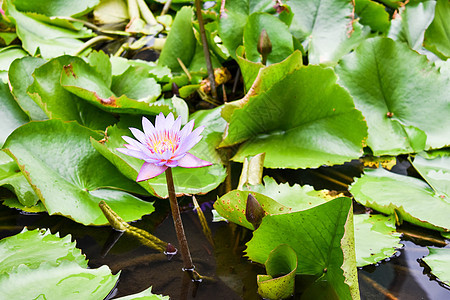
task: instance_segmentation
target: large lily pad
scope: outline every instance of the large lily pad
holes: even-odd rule
[[[154,210],[152,204],[141,200],[124,191],[147,194],[144,190],[135,183],[127,179],[117,171],[115,167],[94,150],[89,142],[89,137],[100,138],[99,134],[74,122],[63,122],[59,120],[50,120],[39,122],[31,122],[17,129],[5,142],[4,149],[14,159],[50,214],[60,214],[86,225],[100,225],[108,223],[98,206],[99,201],[103,200],[126,221],[136,220],[145,214],[150,213]]]
[[[401,248],[403,245],[399,243],[400,239],[400,234],[396,232],[395,221],[395,217],[389,217],[381,215],[374,215],[363,214],[359,215],[354,215],[355,239],[356,259],[357,266],[360,267],[376,263],[382,260],[390,257],[395,253],[397,248]]]
[[[375,155],[396,155],[402,153],[418,152],[424,149],[440,148],[450,144],[450,138],[446,131],[441,128],[450,128],[450,86],[449,81],[427,62],[426,58],[409,49],[407,45],[384,38],[374,38],[364,42],[354,52],[343,58],[336,69],[342,84],[349,90],[354,99],[356,108],[362,111],[369,128],[369,134],[367,142]]]
[[[192,22],[193,12],[192,8],[184,6],[177,14],[172,25],[171,30],[168,36],[164,47],[157,63],[162,66],[168,66],[173,71],[181,72],[182,69],[177,59],[178,58],[183,62],[185,66],[189,66],[194,56],[197,42],[196,41],[192,27]]]
[[[34,79],[32,75],[35,69],[43,65],[46,61],[42,58],[30,57],[26,57],[15,60],[11,65],[8,73],[9,81],[11,88],[11,92],[25,113],[29,116],[31,120],[42,120],[47,119],[47,116],[41,108],[27,93],[27,88],[32,84]]]
[[[423,44],[425,31],[434,19],[436,2],[434,1],[410,1],[405,6],[400,8],[400,12],[391,22],[391,26],[387,37],[407,43],[412,49],[417,50],[421,49]]]
[[[107,266],[103,266],[97,269],[88,269],[86,259],[71,241],[71,235],[61,238],[57,235],[51,235],[49,231],[44,230],[24,231],[18,234],[0,241],[1,264],[0,273],[0,286],[2,297],[14,299],[36,299],[42,297],[46,299],[78,298],[87,299],[102,299],[107,296],[118,280],[119,274],[113,275]]]
[[[422,154],[415,157],[413,164],[414,168],[416,168],[421,175],[430,185],[437,193],[443,193],[443,195],[450,195],[450,151],[439,151],[436,156],[437,157],[432,157],[432,155]]]
[[[14,2],[11,0],[4,1],[5,13],[13,20],[16,25],[16,31],[19,38],[21,39],[23,48],[33,56],[39,54],[40,54],[45,58],[50,58],[65,54],[74,54],[84,43],[78,39],[94,36],[93,35],[92,31],[85,28],[78,30],[73,30],[49,24],[20,11],[16,8]]]
[[[375,170],[369,169],[365,169],[365,174],[351,185],[350,190],[356,201],[366,206],[374,209],[388,215],[392,215],[396,214],[399,218],[419,226],[441,231],[450,231],[450,205],[448,195],[442,195],[442,193],[437,193],[423,181],[415,178],[399,175],[380,168]]]
[[[11,94],[9,90],[8,85],[4,83],[0,83],[0,146],[4,143],[9,134],[18,127],[28,122],[29,120],[28,116],[24,113],[15,100]]]
[[[450,33],[450,25],[448,21],[450,18],[450,3],[445,0],[437,0],[433,22],[430,25],[426,31],[425,34],[424,46],[431,51],[432,51],[443,59],[450,57],[450,41],[449,37]]]
[[[368,0],[357,0],[353,3],[355,3],[355,12],[360,19],[361,24],[370,26],[372,30],[382,32],[386,32],[390,25],[389,15],[386,11],[383,5],[374,1]]]
[[[81,58],[68,56],[62,56],[51,60],[35,70],[33,74],[34,80],[27,90],[27,92],[30,96],[44,111],[49,118],[58,118],[67,121],[76,121],[80,124],[91,128],[104,130],[108,125],[113,124],[116,120],[113,116],[89,104],[63,88],[60,83],[61,74],[65,65],[80,61],[83,62]]]
[[[344,0],[318,0],[314,1],[306,0],[296,0],[288,3],[294,15],[290,28],[290,30],[295,37],[301,41],[303,46],[308,53],[309,63],[313,64],[337,62],[343,55],[347,53],[363,39],[366,34],[361,32],[361,26],[351,18],[353,8],[351,2]]]
[[[119,113],[148,114],[156,114],[161,111],[167,113],[172,110],[167,106],[161,103],[148,104],[147,102],[154,102],[161,92],[161,88],[145,69],[140,67],[130,67],[125,73],[115,77],[110,87],[104,80],[104,76],[93,70],[96,70],[81,59],[78,59],[64,65],[64,70],[61,74],[61,84],[65,89],[105,111]]]
[[[359,298],[359,294],[355,261],[353,233],[353,219],[351,199],[345,198],[338,198],[308,210],[277,215],[271,215],[264,217],[260,226],[253,234],[252,240],[247,243],[246,253],[251,260],[261,263],[265,262],[274,248],[281,244],[287,244],[297,253],[298,261],[297,274],[306,274],[318,277],[320,281],[327,281],[340,299]]]
[[[87,13],[93,9],[100,1],[98,0],[83,0],[74,2],[69,0],[37,0],[32,2],[25,0],[14,0],[14,4],[18,10],[25,12],[33,12],[41,14],[48,16],[70,16],[74,17],[83,15]]]
[[[277,63],[283,60],[287,57],[294,51],[293,38],[288,29],[285,23],[284,23],[274,16],[266,13],[253,13],[248,17],[244,32],[244,43],[246,58],[257,63],[261,61],[261,56],[257,49],[262,30],[266,30],[271,42],[272,49],[267,58],[267,64]]]
[[[242,108],[234,110],[229,125],[228,134],[220,146],[230,146],[238,143],[245,142],[239,149],[233,160],[242,162],[245,157],[255,155],[262,152],[266,153],[264,166],[274,168],[297,168],[318,167],[324,164],[330,165],[342,163],[358,157],[362,154],[362,145],[366,135],[366,125],[360,112],[355,109],[352,99],[345,89],[336,84],[336,76],[332,69],[315,66],[307,66],[294,71],[264,91],[250,99]]]
[[[215,163],[214,165],[202,168],[183,168],[179,167],[173,168],[173,174],[176,193],[179,195],[188,194],[204,194],[216,188],[226,177],[226,172],[222,165]],[[131,136],[131,132],[127,129],[121,129],[116,126],[108,127],[106,141],[99,142],[94,139],[91,140],[93,147],[113,164],[128,178],[135,181],[139,171],[144,161],[125,155],[117,151],[116,148],[121,148],[125,143],[121,136]],[[168,198],[167,186],[165,175],[162,174],[154,178],[138,183],[144,188],[153,195],[163,198]],[[210,153],[214,151],[214,145],[208,144],[206,140],[202,140],[189,152],[205,160],[213,162],[218,160],[216,156],[210,156]]]
[[[431,273],[437,277],[444,283],[450,287],[450,276],[449,272],[450,268],[450,249],[446,248],[441,249],[429,248],[429,255],[422,259],[431,269]]]

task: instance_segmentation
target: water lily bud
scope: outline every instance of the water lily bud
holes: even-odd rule
[[[258,52],[262,55],[262,63],[265,64],[266,64],[267,59],[268,55],[272,52],[272,45],[269,37],[266,30],[264,29],[263,29],[260,35],[258,44],[257,48]]]
[[[261,223],[264,216],[265,216],[265,212],[261,205],[260,204],[252,194],[249,194],[247,200],[246,207],[246,211],[245,213],[247,221],[251,223],[254,227],[256,229],[258,228]]]

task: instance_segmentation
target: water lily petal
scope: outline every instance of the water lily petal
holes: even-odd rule
[[[178,116],[170,130],[174,132],[179,132],[181,127],[181,116]]]
[[[182,141],[191,133],[194,126],[194,120],[192,120],[186,124],[180,132],[180,141]]]
[[[129,128],[132,133],[142,144],[146,144],[146,136],[143,132],[138,129],[134,128]]]
[[[197,129],[196,130],[186,137],[174,154],[177,155],[183,153],[181,152],[186,152],[188,151],[203,138],[199,135],[201,131],[195,132]]]
[[[155,130],[155,127],[153,125],[147,118],[143,117],[142,122],[143,129],[146,136],[152,135]]]
[[[163,173],[168,167],[166,166],[159,166],[150,163],[144,162],[144,163],[140,170],[136,180],[138,182],[147,180],[155,177]]]
[[[186,155],[178,161],[178,166],[188,168],[195,168],[209,166],[213,164],[213,163],[203,160],[189,153],[186,153]]]
[[[121,148],[116,148],[117,151],[129,156],[131,156],[140,159],[144,160],[147,159],[147,156],[143,153],[140,151],[135,150],[131,149]]]

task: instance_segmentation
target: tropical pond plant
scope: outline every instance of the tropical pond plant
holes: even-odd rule
[[[426,229],[420,238],[433,241],[424,262],[443,285],[448,286],[448,252],[450,197],[450,70],[450,5],[449,1],[293,0],[284,1],[226,0],[192,4],[188,1],[118,0],[89,0],[70,3],[64,0],[3,0],[0,27],[0,200],[10,214],[16,209],[30,214],[58,215],[89,228],[107,225],[112,221],[104,214],[105,208],[121,225],[116,227],[147,245],[152,233],[138,227],[162,211],[161,205],[168,197],[172,206],[186,208],[187,196],[196,195],[200,202],[214,202],[213,214],[234,224],[226,224],[237,237],[242,232],[243,256],[265,268],[251,279],[261,296],[274,299],[296,296],[305,299],[357,299],[365,296],[358,283],[358,267],[376,264],[395,255],[409,237],[402,222]],[[24,278],[33,283],[28,299],[37,291],[51,296],[78,292],[79,281],[57,290],[55,282],[75,275],[92,276],[89,287],[81,291],[94,299],[107,297],[118,278],[106,266],[92,269],[68,236],[59,239],[55,230],[31,230],[16,229],[1,240],[0,294],[23,288]],[[218,273],[216,278],[232,287],[240,297],[256,297],[256,290],[242,288],[246,272]],[[312,180],[296,177],[303,174],[319,174],[331,184],[326,189]],[[361,167],[360,172],[349,174],[338,170],[353,163]],[[149,289],[142,295],[130,295],[126,298],[151,297]],[[332,170],[331,176],[323,175],[322,170]],[[16,249],[27,249],[14,255]],[[54,277],[41,278],[44,273]]]

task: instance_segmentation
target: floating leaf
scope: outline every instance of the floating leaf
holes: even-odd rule
[[[415,178],[399,175],[380,168],[375,170],[369,169],[365,169],[365,174],[351,185],[350,190],[356,201],[366,206],[374,209],[388,215],[392,215],[396,214],[399,218],[419,226],[441,231],[450,231],[450,221],[448,217],[450,213],[450,205],[448,195],[443,196],[434,191],[423,181]]]
[[[28,117],[21,109],[9,91],[8,84],[2,83],[0,81],[0,147],[4,143],[9,134],[13,131],[18,127],[28,122],[29,121]]]
[[[414,168],[416,168],[423,178],[434,188],[437,193],[442,192],[443,194],[450,195],[450,152],[446,151],[438,151],[436,157],[431,156],[427,157],[427,154],[424,154],[416,156],[413,163]]]
[[[294,15],[290,28],[291,34],[301,41],[303,46],[308,53],[309,64],[330,63],[337,62],[341,57],[347,53],[363,39],[366,33],[361,33],[360,25],[351,18],[353,8],[351,2],[344,0],[324,0],[320,1],[300,0],[289,2],[289,5]]]
[[[191,169],[178,167],[173,168],[173,174],[176,193],[179,195],[188,194],[204,194],[216,188],[226,177],[226,170],[218,163],[208,167]],[[121,148],[125,143],[121,136],[131,136],[131,132],[127,129],[121,129],[116,126],[108,128],[106,142],[98,142],[93,139],[91,141],[94,148],[98,151],[113,164],[128,178],[135,181],[142,165],[143,161],[133,157],[128,156],[116,151],[116,148]],[[150,193],[161,198],[167,198],[168,196],[165,174],[162,174],[154,178],[138,183]],[[203,151],[209,147],[214,149],[214,145],[208,144],[203,139],[189,152],[202,159],[209,161],[214,161],[214,157],[210,160],[209,153],[214,150]]]
[[[266,270],[268,275],[258,275],[257,279],[258,287],[258,293],[265,299],[282,299],[291,297],[294,293],[295,283],[295,277],[297,269],[297,263],[298,261],[296,253],[289,245],[282,244],[271,251],[265,264]]]
[[[313,275],[321,281],[327,281],[340,299],[358,298],[359,294],[354,253],[352,213],[351,199],[343,197],[335,199],[323,204],[304,211],[275,215],[266,216],[258,229],[254,231],[253,237],[247,244],[246,254],[253,261],[263,263],[267,260],[271,251],[280,244],[287,244],[294,250],[299,258],[297,273]]]
[[[121,75],[115,76],[110,87],[104,80],[104,76],[92,71],[92,67],[82,60],[75,60],[64,65],[64,70],[61,74],[61,85],[68,91],[72,93],[105,111],[119,113],[146,114],[156,114],[160,112],[168,113],[172,110],[165,102],[154,102],[162,90],[153,78],[149,76],[148,71],[143,68],[137,67],[131,67]],[[151,104],[145,102],[153,102]]]
[[[12,0],[5,0],[4,5],[6,14],[11,17],[16,25],[16,31],[19,38],[21,39],[23,48],[33,56],[40,53],[44,58],[50,58],[65,54],[74,54],[83,44],[83,42],[77,39],[84,38],[93,36],[92,31],[84,28],[77,31],[52,25],[36,19],[29,15],[17,10]]]
[[[21,233],[5,238],[0,241],[0,274],[5,273],[9,273],[22,264],[32,269],[37,269],[43,262],[55,266],[59,265],[62,261],[70,261],[75,263],[84,268],[88,267],[85,257],[81,252],[81,250],[76,248],[76,243],[71,241],[71,235],[60,238],[58,233],[53,236],[49,230],[35,230],[29,231],[25,228]]]
[[[317,66],[307,66],[294,71],[273,85],[268,90],[250,98],[243,108],[234,110],[231,117],[227,136],[220,146],[230,146],[238,143],[245,142],[239,149],[233,160],[242,162],[245,157],[255,155],[262,152],[266,153],[264,165],[271,168],[297,168],[318,167],[324,164],[330,165],[342,163],[358,157],[362,154],[362,144],[366,134],[366,125],[360,112],[354,108],[352,99],[345,89],[336,84],[336,76],[331,69]]]
[[[8,75],[11,88],[11,92],[14,96],[16,100],[25,113],[29,116],[31,120],[42,120],[47,119],[47,116],[41,108],[27,93],[27,89],[33,82],[34,78],[32,75],[35,69],[47,62],[43,58],[29,57],[24,57],[16,60],[11,64]]]
[[[440,249],[436,249],[428,247],[429,251],[429,255],[422,259],[431,269],[431,273],[437,277],[441,281],[450,287],[450,276],[449,272],[450,268],[450,249],[446,248]]]
[[[352,53],[343,58],[335,69],[342,83],[350,92],[354,99],[355,105],[364,115],[368,125],[369,134],[367,142],[375,155],[397,155],[401,153],[419,152],[424,149],[440,148],[450,144],[450,137],[442,128],[450,128],[450,108],[449,104],[450,96],[450,86],[447,79],[439,74],[427,61],[425,57],[418,54],[402,43],[395,42],[387,38],[376,38],[365,41]]]
[[[267,57],[267,64],[271,64],[280,62],[289,56],[294,51],[293,42],[293,38],[288,29],[285,23],[284,23],[274,16],[266,13],[253,13],[248,18],[244,31],[244,43],[246,58],[255,62],[261,62],[261,56],[258,52],[257,47],[262,30],[266,30],[269,37],[273,48]]]
[[[372,30],[376,31],[383,32],[383,33],[387,31],[390,25],[390,19],[389,15],[386,11],[384,6],[382,4],[369,0],[355,0],[355,12],[360,19],[361,24],[370,26]]]
[[[421,49],[424,38],[425,31],[434,19],[436,2],[434,1],[410,1],[398,10],[401,12],[391,21],[391,27],[388,34],[388,37],[398,41],[406,42],[411,49],[417,50]]]
[[[74,122],[63,122],[59,120],[50,120],[41,122],[31,122],[17,129],[5,142],[4,149],[16,162],[24,175],[48,210],[49,214],[61,214],[85,225],[97,225],[108,224],[97,204],[103,200],[126,221],[136,220],[145,214],[151,213],[154,209],[151,203],[145,202],[123,191],[125,190],[137,193],[146,194],[146,192],[135,183],[127,179],[117,171],[117,169],[92,148],[89,142],[89,137],[100,138],[99,134]]]
[[[80,61],[84,63],[81,58],[68,56],[62,56],[51,60],[35,70],[33,74],[34,81],[26,91],[30,96],[44,111],[49,118],[58,118],[67,121],[76,121],[80,124],[90,128],[104,130],[108,125],[113,124],[116,120],[113,116],[87,103],[62,87],[60,83],[61,74],[65,65]]]
[[[49,230],[39,230],[29,231],[25,229],[20,234],[0,240],[0,289],[3,297],[14,299],[37,299],[42,297],[46,299],[62,299],[68,297],[74,299],[102,299],[108,295],[118,280],[119,274],[113,275],[107,266],[103,266],[97,269],[88,269],[87,261],[79,249],[75,248],[75,242],[71,242],[71,235],[61,238],[57,235],[52,235]]]
[[[149,288],[141,292],[135,294],[122,297],[118,298],[115,298],[115,300],[168,300],[171,298],[168,296],[166,296],[154,294],[151,292],[152,288],[153,287],[149,287]]]
[[[394,217],[388,217],[381,215],[375,215],[362,214],[358,215],[354,215],[355,241],[356,253],[356,262],[358,267],[374,264],[382,260],[390,257],[395,253],[397,248],[401,248],[403,245],[399,244],[400,238],[400,234],[396,232],[395,221]]]
[[[87,13],[93,9],[100,1],[98,0],[83,0],[74,2],[66,0],[36,0],[32,2],[25,0],[14,0],[14,4],[18,10],[25,12],[33,12],[41,14],[48,16],[70,16],[74,17],[83,15]]]
[[[438,0],[435,9],[435,13],[433,21],[428,28],[425,33],[424,46],[431,51],[445,60],[446,58],[450,57],[450,25],[448,21],[450,18],[450,3],[445,0]]]
[[[27,53],[21,48],[17,46],[8,46],[10,47],[5,47],[0,49],[0,71],[8,71],[12,62],[17,59],[27,56]],[[7,81],[8,77],[6,76],[5,81]]]
[[[168,66],[173,72],[181,72],[182,68],[178,62],[178,58],[183,62],[185,66],[189,66],[194,56],[197,42],[192,28],[192,21],[193,13],[192,8],[185,6],[176,15],[170,31],[158,61],[158,64],[162,66]]]

